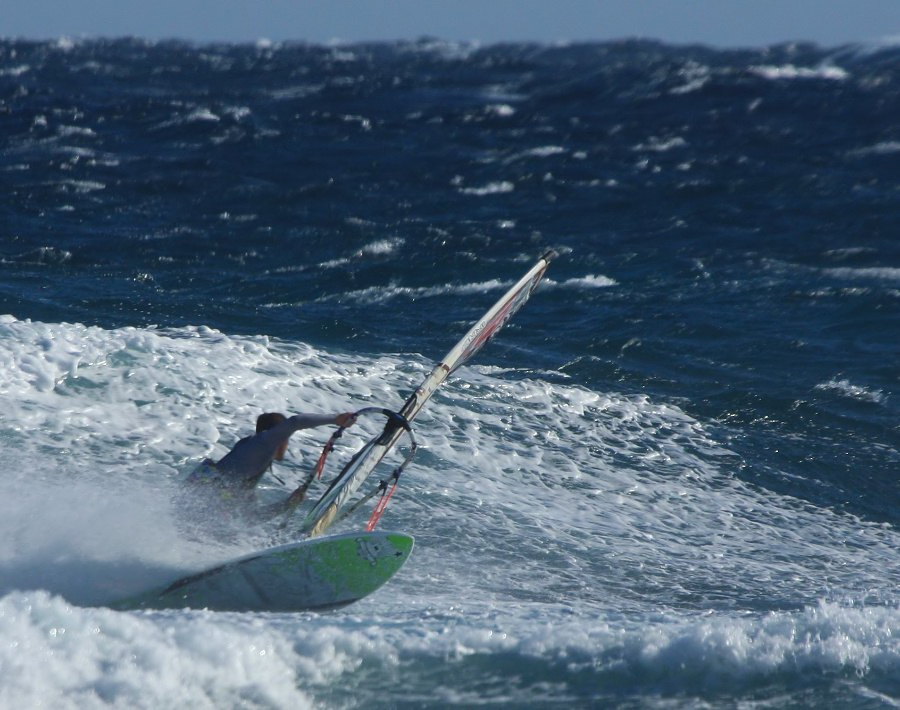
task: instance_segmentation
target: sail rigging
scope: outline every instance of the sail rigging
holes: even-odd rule
[[[348,462],[303,520],[300,532],[313,536],[320,535],[333,523],[341,509],[405,432],[411,432],[409,424],[436,390],[452,373],[476,354],[526,302],[543,277],[550,262],[557,254],[551,250],[544,254],[531,269],[496,302],[470,329],[466,334],[433,369],[398,412],[393,414],[387,410],[388,420],[381,434],[370,442]]]

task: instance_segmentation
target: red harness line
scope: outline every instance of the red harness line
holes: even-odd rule
[[[319,458],[315,468],[313,477],[321,480],[321,478],[328,455],[334,450],[334,445],[337,439],[342,435],[344,429],[342,426],[333,433],[327,442]]]
[[[388,492],[385,484],[386,493],[383,493],[382,496],[374,509],[366,527],[366,532],[372,532],[378,523],[397,487],[399,480],[399,472],[395,472],[393,484]]]

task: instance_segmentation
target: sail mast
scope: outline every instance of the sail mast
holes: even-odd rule
[[[535,265],[482,316],[436,366],[404,404],[399,413],[399,417],[390,418],[376,441],[368,443],[365,455],[357,455],[347,464],[329,488],[316,503],[303,521],[301,532],[314,536],[321,534],[329,527],[346,501],[357,491],[364,481],[399,439],[408,425],[415,417],[437,389],[455,370],[474,356],[526,302],[543,277],[550,262],[557,254],[551,250],[544,254]]]

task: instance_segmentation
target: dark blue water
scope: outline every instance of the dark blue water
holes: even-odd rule
[[[6,40],[0,48],[0,311],[17,321],[145,330],[208,326],[231,337],[266,336],[367,360],[383,353],[433,361],[548,247],[559,250],[547,283],[484,354],[481,364],[505,369],[502,382],[542,383],[645,403],[642,413],[674,407],[723,449],[715,454],[690,445],[668,460],[677,476],[688,450],[706,464],[726,455],[727,477],[755,496],[883,534],[889,551],[900,521],[898,398],[900,341],[900,50],[892,46],[825,49],[801,44],[736,51],[632,42],[565,46],[517,45],[473,47],[430,42],[349,46],[156,44],[134,40],[39,43]],[[865,647],[866,662],[769,666],[754,656],[731,671],[712,670],[702,659],[715,652],[689,634],[681,640],[688,664],[681,674],[674,660],[648,666],[605,648],[567,668],[560,660],[540,666],[547,706],[708,702],[715,706],[784,700],[783,706],[889,706],[900,702],[896,624],[899,563],[893,554],[865,567],[859,589],[831,580],[828,558],[848,574],[859,541],[848,539],[822,554],[820,582],[776,599],[748,580],[741,608],[761,616],[791,607],[815,617],[816,599],[856,610],[871,601],[886,617],[874,641],[847,636]],[[520,655],[486,654],[461,663],[460,673],[501,678],[466,697],[432,696],[434,702],[502,704],[519,684]],[[663,419],[618,449],[614,437],[589,439],[590,419],[567,422],[569,451],[588,450],[611,469],[645,447],[653,451],[672,423]],[[790,588],[790,552],[747,534],[744,544]],[[418,689],[397,706],[417,706],[444,682],[428,662],[405,659]],[[702,614],[716,596],[714,559],[695,599],[691,613]],[[680,572],[647,597],[646,616],[683,598],[665,590]],[[642,530],[656,536],[652,496],[642,509]],[[779,511],[778,534],[794,535],[792,514]],[[353,700],[321,690],[315,702],[353,705]],[[392,706],[390,694],[366,701]],[[593,572],[575,586],[596,584]],[[691,525],[691,508],[676,515]]]

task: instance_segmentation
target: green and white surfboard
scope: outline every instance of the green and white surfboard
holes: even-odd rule
[[[357,532],[306,540],[263,550],[187,576],[161,587],[110,605],[120,610],[190,608],[224,611],[266,611],[270,612],[321,611],[342,607],[371,594],[392,577],[408,559],[414,544],[413,536],[395,532]]]

